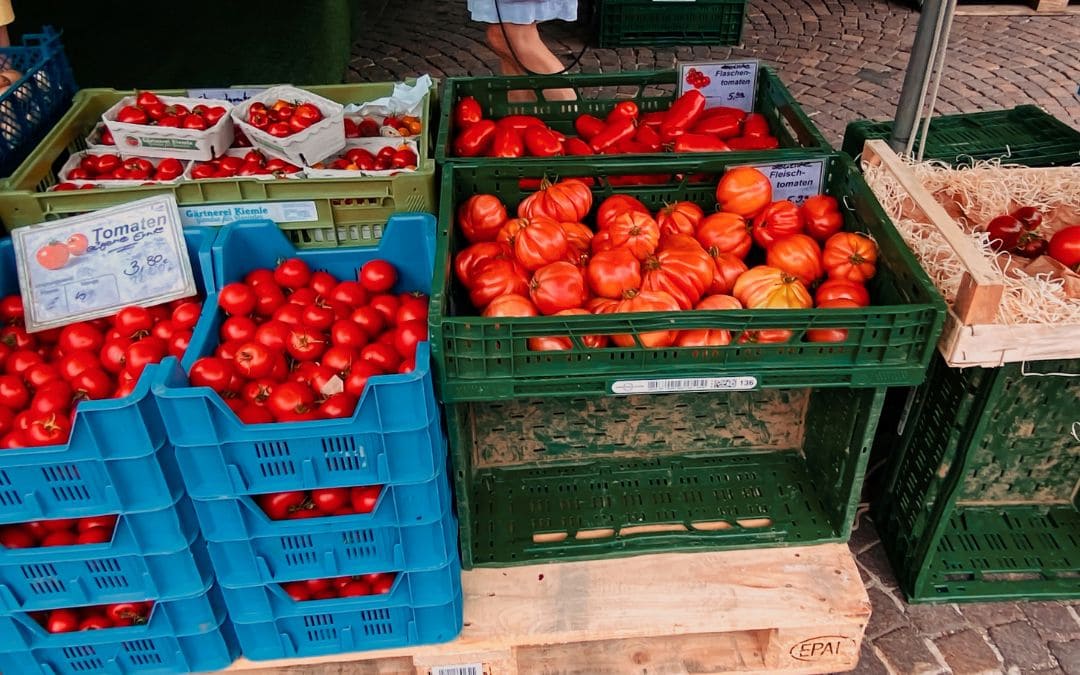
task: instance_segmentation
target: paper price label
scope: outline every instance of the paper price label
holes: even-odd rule
[[[751,376],[734,376],[730,377],[692,378],[682,378],[617,381],[611,384],[612,393],[622,395],[685,392],[730,391],[742,391],[755,389],[758,385],[758,378]]]
[[[194,295],[196,287],[183,235],[177,206],[174,195],[163,195],[131,202],[123,205],[27,228],[18,228],[12,232],[20,290],[24,300],[27,330],[33,332],[64,325],[77,321],[109,316],[125,306],[135,305],[150,306]]]
[[[752,165],[768,177],[773,187],[772,201],[788,200],[798,205],[802,203],[808,197],[821,194],[825,170],[825,159],[819,159],[796,162]]]
[[[697,89],[706,97],[706,108],[721,106],[733,107],[748,112],[753,112],[760,63],[756,58],[737,61],[705,62],[695,62],[679,63],[679,76],[678,91],[680,95],[691,89]]]
[[[266,88],[252,88],[234,87],[232,88],[214,88],[190,89],[186,92],[189,98],[225,100],[235,105],[242,102],[263,92]]]
[[[315,201],[290,201],[288,202],[272,202],[185,206],[180,208],[180,218],[183,226],[222,226],[233,221],[247,219],[267,219],[277,223],[318,222],[317,207]]]

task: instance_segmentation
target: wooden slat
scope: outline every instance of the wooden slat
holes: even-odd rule
[[[477,569],[464,573],[465,627],[459,639],[444,645],[268,662],[237,661],[229,670],[284,675],[287,667],[306,666],[305,674],[397,673],[407,656],[418,675],[427,675],[433,666],[481,663],[487,675],[662,672],[815,673],[838,672],[854,668],[871,607],[848,547],[839,543],[807,547],[660,555],[496,569]]]
[[[869,165],[883,167],[900,185],[906,192],[912,203],[913,215],[936,227],[964,266],[965,270],[956,299],[952,308],[963,324],[990,323],[995,322],[1004,288],[998,271],[966,233],[961,229],[937,201],[912,174],[886,142],[881,140],[868,140],[861,156]]]
[[[939,341],[939,349],[950,367],[997,367],[1007,363],[1053,359],[1080,358],[1080,324],[1017,324],[1013,325],[991,324],[964,325],[951,311],[946,320],[942,335]]]

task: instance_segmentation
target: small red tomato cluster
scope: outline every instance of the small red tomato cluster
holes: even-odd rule
[[[4,367],[0,379],[0,449],[60,444],[68,441],[76,407],[81,401],[123,397],[131,394],[144,368],[170,355],[180,358],[186,350],[202,304],[190,298],[150,308],[127,307],[111,317],[80,322],[32,334],[25,332],[21,297],[13,295],[0,299],[0,318],[6,325],[0,332],[0,363]]]
[[[115,154],[86,154],[80,161],[79,166],[70,170],[64,178],[68,180],[137,180],[160,181],[174,180],[183,174],[184,167],[180,160],[173,158],[160,159],[156,165],[149,159],[135,157],[124,159]]]
[[[203,162],[196,162],[193,166],[191,174],[193,179],[227,178],[238,176],[269,175],[282,176],[298,172],[300,168],[279,158],[268,159],[259,150],[249,150],[243,157],[227,156]]]
[[[550,127],[540,118],[529,115],[513,115],[496,120],[484,119],[479,102],[470,96],[458,101],[454,114],[457,134],[453,144],[453,154],[462,157],[546,157],[567,155],[622,154],[656,153],[665,151],[682,152],[722,152],[732,150],[765,150],[779,147],[779,141],[772,135],[766,117],[757,113],[746,113],[740,109],[720,106],[706,110],[706,98],[696,88],[677,98],[667,110],[642,113],[634,101],[616,103],[603,119],[590,114],[579,115],[573,124],[578,136],[568,136]]]
[[[397,573],[375,573],[361,575],[300,581],[281,584],[281,588],[296,602],[386,594],[392,589]]]
[[[208,106],[204,104],[198,104],[189,109],[181,104],[165,104],[153,92],[140,92],[137,97],[134,105],[123,106],[117,113],[117,121],[124,123],[201,130],[205,130],[213,126],[226,115],[226,109],[221,106]]]
[[[690,68],[687,72],[685,79],[686,83],[698,89],[703,88],[711,84],[711,78],[695,68]]]
[[[422,123],[419,117],[406,115],[402,116],[385,116],[381,123],[372,117],[364,117],[358,122],[348,117],[344,117],[344,125],[346,138],[362,138],[379,137],[383,128],[389,128],[395,130],[400,136],[407,137],[419,135],[422,130]]]
[[[191,384],[213,388],[245,424],[340,418],[351,416],[370,376],[411,372],[415,367],[416,345],[427,338],[428,297],[421,293],[389,294],[399,277],[393,265],[385,260],[372,260],[363,265],[356,280],[340,281],[326,271],[313,271],[302,259],[293,258],[282,261],[275,269],[257,269],[246,276],[244,281],[227,284],[218,294],[218,304],[227,317],[220,327],[220,343],[214,355],[198,359],[189,371]]]
[[[291,102],[283,100],[278,100],[268,106],[264,103],[256,101],[249,107],[247,115],[247,122],[254,127],[276,137],[287,137],[305,130],[325,117],[322,112],[315,104],[308,102]]]
[[[382,489],[380,485],[366,486],[322,488],[306,491],[302,490],[271,493],[260,495],[255,499],[257,503],[271,520],[286,520],[367,514],[373,512]]]
[[[80,518],[43,520],[0,526],[0,544],[9,549],[14,549],[107,543],[111,541],[117,518],[116,514]]]
[[[346,151],[342,156],[332,160],[325,168],[340,170],[416,170],[418,163],[418,157],[415,151],[406,144],[399,147],[387,146],[375,153],[363,148],[352,148]],[[321,163],[314,166],[317,168],[323,168]]]
[[[154,605],[154,601],[142,601],[138,602],[123,602],[103,605],[73,608],[66,608],[32,613],[33,618],[50,633],[64,633],[89,630],[101,630],[111,628],[128,627],[147,623]]]

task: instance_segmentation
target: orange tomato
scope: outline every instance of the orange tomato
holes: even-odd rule
[[[793,234],[778,240],[767,250],[766,263],[796,277],[805,284],[808,285],[824,275],[821,248],[813,238],[803,234]]]
[[[876,244],[866,236],[854,233],[841,232],[831,236],[825,243],[823,254],[823,264],[830,279],[837,278],[863,283],[873,277],[876,271],[876,262],[878,253]]]
[[[749,227],[746,221],[742,216],[732,213],[720,212],[705,217],[700,223],[695,236],[699,243],[712,254],[717,253],[729,253],[743,260],[749,252],[752,245],[752,240]]]
[[[671,234],[682,234],[693,235],[704,214],[703,209],[693,202],[683,201],[666,205],[657,212],[656,219],[662,235]]]
[[[726,171],[718,183],[716,191],[716,198],[721,210],[747,217],[754,215],[766,207],[772,200],[772,185],[768,178],[759,170],[751,167],[736,167]]]
[[[682,331],[676,341],[676,346],[687,347],[716,346],[730,344],[732,335],[728,329],[715,329],[698,329]],[[729,295],[715,294],[704,298],[695,306],[695,310],[722,310],[741,309],[742,305],[737,299]]]
[[[774,267],[766,266],[756,266],[739,277],[734,286],[733,294],[746,308],[755,309],[761,308],[786,309],[803,309],[812,307],[812,299],[804,284],[797,277]]]
[[[679,306],[675,299],[667,293],[662,291],[642,291],[635,292],[631,291],[627,293],[625,298],[618,303],[614,310],[617,313],[653,312],[662,311],[679,311]],[[615,345],[622,347],[631,347],[640,345],[649,348],[655,348],[671,346],[677,337],[678,331],[652,331],[634,334],[623,334],[610,336]]]
[[[635,211],[629,211],[616,216],[607,230],[609,234],[612,247],[627,247],[635,257],[641,260],[655,252],[659,243],[660,235],[659,227],[655,220],[648,214]]]

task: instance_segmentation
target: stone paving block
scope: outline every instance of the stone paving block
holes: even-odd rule
[[[1071,640],[1073,641],[1049,642],[1049,648],[1057,660],[1058,664],[1067,675],[1080,675],[1080,640]]]
[[[1022,620],[989,628],[989,633],[994,643],[1004,658],[1006,667],[1015,666],[1024,672],[1028,672],[1052,666],[1051,656],[1046,644],[1041,640],[1037,631],[1030,625]]]
[[[921,604],[919,605],[907,605],[906,612],[908,618],[921,634],[933,637],[956,632],[965,629],[968,625],[967,620],[959,613],[955,607],[949,604]]]
[[[1002,663],[998,656],[982,636],[976,630],[969,629],[936,639],[934,643],[955,675],[991,675],[1001,671]]]
[[[890,675],[888,670],[874,651],[870,641],[865,639],[861,645],[859,660],[855,669],[848,671],[849,675]]]
[[[872,609],[871,615],[866,630],[866,637],[873,639],[897,629],[910,625],[902,609],[897,606],[898,599],[877,587],[869,587],[868,592]]]
[[[884,548],[881,544],[877,544],[859,553],[857,557],[857,562],[860,567],[868,572],[884,586],[891,588],[897,587],[897,583]]]
[[[886,665],[891,668],[893,672],[908,675],[930,675],[945,672],[945,669],[926,645],[923,638],[913,629],[909,627],[904,627],[891,632],[875,640],[874,644]]]
[[[973,625],[989,627],[1022,620],[1026,617],[1016,603],[1000,603],[976,603],[960,605],[960,611]]]
[[[1030,620],[1032,625],[1044,639],[1065,640],[1069,639],[1080,638],[1080,623],[1065,604],[1054,602],[1032,602],[1020,604],[1021,609]]]

